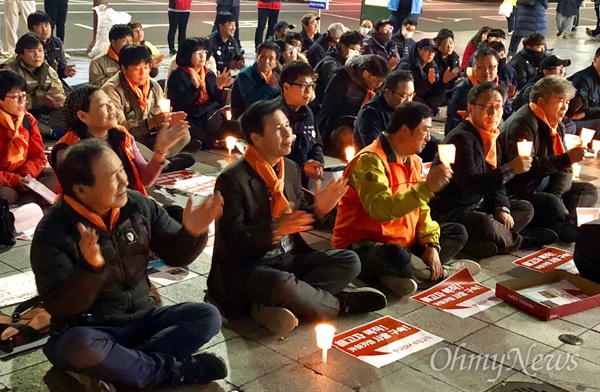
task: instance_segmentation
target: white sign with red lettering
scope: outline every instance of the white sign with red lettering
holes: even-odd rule
[[[556,269],[562,269],[574,274],[579,274],[574,262],[572,252],[553,247],[548,247],[519,259],[518,259],[512,263],[535,271],[544,273],[552,271]]]
[[[465,318],[489,308],[503,301],[495,296],[494,290],[477,282],[466,268],[427,290],[413,296],[412,299],[452,314],[461,318]]]
[[[388,364],[443,341],[440,337],[433,335],[418,328],[395,319],[389,316],[381,318],[334,336],[333,346],[348,354],[353,356],[373,366],[379,368]]]

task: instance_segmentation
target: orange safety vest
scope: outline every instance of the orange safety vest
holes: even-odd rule
[[[379,242],[397,244],[409,248],[413,246],[417,239],[417,228],[420,212],[419,208],[398,219],[386,222],[380,222],[371,217],[364,208],[357,191],[351,186],[340,201],[337,210],[337,215],[332,240],[333,249],[347,249],[352,243],[364,239],[369,239]],[[390,157],[384,150],[380,139],[385,136],[379,136],[373,143],[361,150],[345,169],[344,176],[348,178],[357,159],[360,155],[368,152],[377,154],[384,164],[390,189],[393,195],[400,192],[404,192],[422,181],[421,174],[421,168],[422,164],[419,158],[415,156],[409,156],[410,164],[410,169],[401,162],[396,162],[397,158],[393,150]]]
[[[135,183],[132,188],[133,189],[147,196],[148,195],[143,184],[134,160],[134,154],[130,135],[126,128],[120,126],[115,127],[125,133],[127,137],[125,137],[121,145],[124,151],[132,168],[135,179]],[[75,131],[69,131],[58,141],[56,145],[63,144],[69,146],[78,142],[81,140]],[[62,193],[62,188],[57,180],[57,192],[60,196]]]

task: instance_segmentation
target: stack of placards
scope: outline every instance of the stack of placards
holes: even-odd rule
[[[203,196],[213,194],[216,181],[216,177],[203,175],[191,170],[182,170],[169,173],[161,174],[153,185],[170,189],[174,189],[183,192],[197,194]]]

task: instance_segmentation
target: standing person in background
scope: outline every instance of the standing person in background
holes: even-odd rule
[[[564,39],[575,37],[575,28],[574,24],[579,13],[579,8],[582,4],[582,0],[557,0],[556,17],[556,22],[558,31],[556,35],[558,38],[562,34]]]
[[[548,7],[548,0],[522,0],[517,2],[517,6],[513,11],[515,18],[515,28],[509,45],[508,56],[511,57],[516,54],[521,40],[531,34],[536,33],[546,36],[547,31],[546,24],[545,14]]]
[[[65,25],[67,17],[68,7],[68,0],[44,0],[44,7],[45,11],[50,17],[52,21],[52,25],[56,28],[56,35],[64,44],[65,40]]]
[[[228,12],[234,15],[236,28],[234,35],[235,39],[239,40],[239,22],[240,4],[240,0],[217,0],[216,14]],[[217,19],[216,19],[213,27],[211,33],[218,30],[218,26]]]
[[[19,25],[19,18],[21,18],[26,25],[28,15],[36,11],[36,5],[35,0],[4,0],[4,20],[7,49],[9,57],[14,55],[16,43],[19,37],[17,33]]]
[[[401,24],[405,19],[409,18],[417,22],[419,16],[421,12],[423,1],[421,0],[389,0],[388,4],[388,8],[391,12],[389,18],[394,26],[394,30],[397,31],[400,29]]]
[[[281,0],[259,0],[257,4],[258,12],[258,24],[255,33],[255,49],[264,41],[266,37],[270,37],[274,34],[275,28],[278,18],[279,12],[281,9]],[[267,19],[268,21],[267,31],[265,38],[264,31],[265,25],[267,25]]]
[[[169,29],[167,38],[169,47],[170,54],[173,55],[177,53],[174,42],[177,29],[179,29],[178,40],[178,45],[182,43],[185,40],[188,21],[191,13],[191,0],[169,0],[168,14],[169,20]]]

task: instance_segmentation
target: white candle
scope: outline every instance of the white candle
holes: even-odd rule
[[[584,146],[585,147],[587,147],[592,140],[596,132],[595,130],[587,128],[582,128],[581,135],[581,139]]]
[[[232,136],[229,136],[225,138],[226,146],[228,150],[229,154],[231,154],[231,152],[235,147],[237,140],[236,138]]]
[[[523,141],[517,142],[517,147],[519,156],[530,156],[531,154],[533,141],[528,141],[524,139]]]
[[[575,163],[572,165],[573,171],[573,178],[578,179],[580,175],[581,169],[581,165],[577,163]]]
[[[600,140],[593,140],[592,143],[592,150],[594,151],[595,155],[595,156],[597,159],[598,151],[600,151]]]
[[[345,156],[347,161],[349,162],[353,159],[355,155],[355,151],[354,147],[350,146],[345,149]]]
[[[228,121],[230,121],[232,118],[232,114],[230,109],[227,109],[225,112],[225,116]]]
[[[448,167],[455,162],[456,149],[455,145],[451,144],[438,144],[438,152],[440,161],[447,167]]]
[[[332,347],[333,338],[335,333],[335,327],[331,325],[327,324],[319,324],[315,326],[315,328],[318,348],[322,349],[322,359],[323,363],[327,363],[327,350]]]
[[[164,113],[169,113],[171,109],[170,102],[170,100],[168,99],[159,99],[159,107],[161,112]]]

